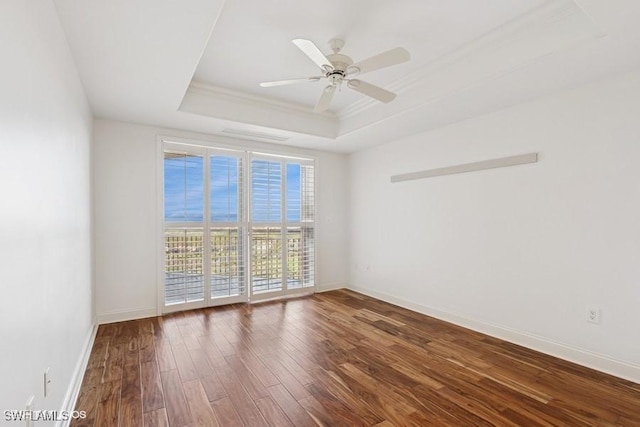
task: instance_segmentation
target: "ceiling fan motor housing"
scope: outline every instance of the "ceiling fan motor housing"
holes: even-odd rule
[[[332,85],[340,85],[345,77],[347,73],[347,68],[353,64],[353,60],[349,57],[338,53],[335,53],[327,56],[331,63],[332,69],[327,70],[326,76]]]
[[[340,71],[345,72],[349,66],[353,64],[353,60],[348,56],[339,53],[335,53],[327,56],[327,58],[331,63],[334,69]]]

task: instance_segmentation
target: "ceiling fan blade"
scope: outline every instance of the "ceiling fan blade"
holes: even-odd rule
[[[354,64],[350,68],[358,68],[360,74],[373,71],[408,61],[410,59],[410,55],[408,51],[402,47],[398,47],[379,54]]]
[[[384,103],[388,103],[392,101],[396,98],[396,94],[379,87],[363,81],[354,79],[352,79],[347,82],[348,87],[358,92],[370,97],[378,100]]]
[[[323,76],[317,76],[315,77],[301,78],[285,80],[277,81],[264,82],[260,83],[260,87],[269,87],[289,85],[302,83],[309,82],[315,82],[320,80]]]
[[[325,88],[314,109],[314,112],[321,112],[326,111],[329,107],[332,99],[335,92],[336,86],[332,85],[325,86]]]
[[[320,50],[312,41],[304,39],[295,39],[291,41],[306,55],[318,66],[324,71],[327,71],[325,66],[328,66],[332,68],[332,64]]]

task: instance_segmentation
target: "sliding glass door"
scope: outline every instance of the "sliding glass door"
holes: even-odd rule
[[[177,144],[165,144],[164,157],[164,312],[243,301],[247,300],[245,275],[246,271],[245,248],[246,224],[244,220],[244,190],[243,169],[244,153],[228,152]]]
[[[303,292],[307,292],[314,287],[314,205],[314,169],[312,161],[271,156],[255,156],[251,157],[251,281],[251,299],[256,300]]]
[[[260,155],[234,150],[227,150],[175,143],[164,142],[163,160],[164,216],[163,239],[164,245],[162,299],[165,312],[252,300],[257,300],[313,291],[315,284],[315,235],[314,164],[312,160],[278,156]]]
[[[183,307],[187,306],[194,307],[200,306],[204,303],[205,274],[204,251],[204,183],[205,153],[198,150],[187,151],[164,151],[164,225],[165,267],[164,300],[167,307],[178,306]]]
[[[210,297],[216,304],[243,301],[247,299],[245,283],[246,269],[245,244],[246,234],[246,224],[243,216],[245,200],[244,193],[244,185],[243,156],[226,153],[217,153],[209,155],[210,165],[209,181],[210,185],[210,215],[209,236],[211,280]]]

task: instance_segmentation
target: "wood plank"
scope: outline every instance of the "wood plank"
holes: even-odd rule
[[[250,351],[243,351],[238,354],[239,358],[246,367],[259,379],[262,384],[266,387],[273,385],[279,384],[279,380],[271,372],[257,356]]]
[[[244,423],[249,426],[266,426],[268,425],[257,408],[253,401],[231,369],[227,368],[216,368],[216,372],[226,392],[236,411]]]
[[[335,388],[326,387],[324,384],[317,385],[313,383],[306,386],[309,392],[331,416],[335,420],[340,420],[337,425],[356,426],[368,426],[377,424],[383,420],[372,413],[366,408],[359,404],[351,404],[349,400],[342,397],[342,392]],[[333,389],[333,392],[328,391]]]
[[[156,361],[142,363],[140,366],[143,414],[144,413],[155,411],[164,407],[164,398],[160,373]]]
[[[187,382],[183,382],[183,390],[192,415],[193,425],[200,426],[208,426],[213,427],[219,425],[201,382],[197,380]]]
[[[157,357],[157,360],[160,371],[167,371],[176,369],[176,365],[171,345],[168,340],[155,340],[155,349]]]
[[[209,362],[210,366],[214,367],[218,367],[226,365],[226,361],[213,341],[207,336],[202,336],[197,338]]]
[[[294,426],[279,406],[275,403],[271,397],[266,397],[259,399],[255,402],[258,408],[269,425],[274,427],[285,426]]]
[[[268,356],[260,357],[264,363],[276,377],[287,389],[296,400],[300,400],[310,396],[304,385],[300,383],[294,375],[290,373],[287,369],[277,358]]]
[[[214,325],[210,325],[211,330],[211,334],[208,336],[211,340],[217,347],[220,353],[224,356],[235,355],[235,347],[226,339],[224,335],[220,329],[217,325],[213,324]]]
[[[169,425],[165,407],[157,410],[145,413],[144,416],[144,427],[169,427]]]
[[[156,357],[153,332],[151,331],[148,332],[142,331],[138,339],[139,349],[139,355],[140,363],[144,363],[149,362],[156,361]]]
[[[299,365],[297,361],[293,359],[290,355],[282,351],[277,357],[277,359],[282,365],[286,367],[289,372],[303,385],[307,385],[312,383],[313,379],[309,373]]]
[[[72,420],[71,426],[78,427],[93,426],[95,421],[100,393],[100,388],[96,386],[86,388],[81,388],[75,408],[78,411],[85,411],[86,415],[85,419],[77,418]]]
[[[124,371],[122,382],[121,398],[119,414],[119,427],[139,427],[142,423],[142,416],[143,412],[142,407],[141,382],[140,365],[129,365]]]
[[[297,402],[307,411],[307,412],[317,425],[322,426],[330,426],[351,425],[353,424],[346,424],[339,422],[339,418],[334,417],[328,409],[326,408],[309,393],[309,396]]]
[[[103,338],[111,339],[114,333],[115,328],[114,328],[116,324],[111,323],[113,324],[107,324],[99,325],[96,335],[96,340]]]
[[[109,381],[111,382],[102,383],[100,386],[99,397],[99,402],[111,399],[119,400],[121,397],[122,380]]]
[[[180,375],[181,380],[184,382],[190,381],[199,378],[199,375],[185,345],[182,343],[178,344],[172,344],[171,346],[177,369]]]
[[[198,348],[194,348],[188,349],[189,354],[193,363],[198,374],[199,378],[212,375],[214,374],[214,372],[203,349],[199,345]]]
[[[161,372],[161,378],[162,382],[168,421],[170,427],[176,427],[183,426],[191,422],[192,422],[190,410],[187,405],[186,400],[182,386],[182,382],[179,374],[177,370],[167,371]]]
[[[233,372],[246,391],[253,400],[257,400],[270,395],[267,390],[257,377],[240,361],[236,355],[235,355],[225,357],[228,363],[228,368],[222,367],[217,369],[226,369],[230,368]]]
[[[292,422],[296,426],[314,426],[316,425],[314,421],[307,412],[292,396],[283,385],[279,384],[267,388],[273,399]]]
[[[192,334],[187,336],[183,336],[183,339],[185,346],[188,350],[192,350],[201,349],[201,346],[197,337],[196,334]]]
[[[104,367],[104,365],[107,355],[107,351],[109,343],[109,337],[96,337],[94,344],[92,348],[87,366],[87,369]]]
[[[136,365],[140,363],[139,358],[138,336],[133,336],[127,341],[124,346],[124,350],[123,363],[125,367],[132,365]]]
[[[411,405],[413,402],[406,401],[402,396],[391,389],[383,386],[372,378],[349,363],[346,363],[340,366],[341,370],[337,373],[350,389],[377,414],[383,419],[387,419],[396,424],[400,424],[405,417],[416,411],[416,407]]]
[[[98,403],[97,411],[94,426],[118,426],[118,422],[120,414],[120,410],[119,406],[120,402],[119,396],[118,398],[112,398],[102,401]]]
[[[82,390],[87,389],[99,387],[101,385],[104,369],[104,367],[100,367],[96,368],[89,368],[85,371],[81,388]]]
[[[220,426],[228,427],[237,426],[241,427],[245,425],[239,415],[229,397],[225,397],[220,399],[219,399],[212,403],[213,409]]]
[[[210,402],[213,402],[227,396],[226,392],[216,373],[215,372],[213,374],[205,377],[201,377],[201,381]]]
[[[107,354],[102,382],[107,382],[122,379],[124,360],[123,361],[124,348],[124,344],[118,344],[110,343],[110,344],[107,350]]]
[[[163,317],[155,317],[148,320],[150,320],[152,324],[154,340],[158,340],[165,339],[165,333],[163,329],[163,326],[164,322]]]

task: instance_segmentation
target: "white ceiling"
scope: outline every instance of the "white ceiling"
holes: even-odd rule
[[[413,55],[410,62],[362,76],[364,80],[384,87],[449,52],[541,4],[545,0],[406,0],[393,2],[388,0],[326,0],[322,2],[293,0],[270,2],[250,0],[227,1],[194,76],[195,81],[215,86],[300,104],[313,108],[326,82],[319,82],[285,87],[261,88],[259,82],[320,75],[318,67],[302,54],[290,40],[297,38],[311,39],[326,54],[330,54],[329,40],[336,37],[347,42],[341,53],[352,57],[355,62],[399,46],[406,48]],[[345,107],[363,96],[345,89],[334,98],[332,105],[334,111]]]
[[[326,0],[322,2],[283,0],[268,2],[257,0],[94,0],[80,3],[76,0],[54,0],[95,116],[223,135],[241,135],[253,139],[326,150],[349,152],[488,112],[640,66],[640,3],[636,0],[430,0]],[[307,83],[291,87],[261,88],[258,82],[317,75],[317,67],[290,42],[294,38],[311,38],[326,54],[330,52],[326,41],[337,36],[347,41],[343,52],[357,61],[398,46],[404,46],[413,56],[410,62],[363,75],[361,79],[393,90],[399,95],[391,104],[383,104],[346,90],[336,95],[330,112],[318,114],[311,112],[323,83]]]

